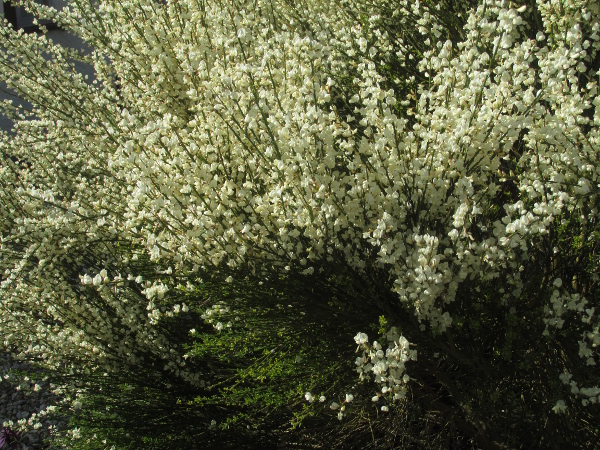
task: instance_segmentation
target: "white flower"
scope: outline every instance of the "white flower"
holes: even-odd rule
[[[384,404],[381,408],[382,413],[383,412],[387,412],[389,411],[389,407],[385,405]]]
[[[345,402],[349,403],[353,401],[354,397],[352,394],[346,394],[345,398]]]
[[[100,286],[102,283],[102,275],[98,274],[94,277],[93,282],[95,287],[96,286]]]
[[[336,410],[341,406],[338,403],[334,402],[333,401],[330,405],[330,409],[335,410]]]
[[[315,399],[314,395],[312,393],[308,392],[305,393],[305,398],[309,403],[313,403]]]
[[[321,402],[322,403],[326,401],[326,397],[322,395],[322,396],[319,397],[319,402]]]
[[[368,342],[368,338],[367,334],[360,332],[354,337],[355,342],[359,345],[365,344]]]
[[[552,408],[555,413],[560,414],[566,412],[567,408],[565,403],[563,400],[559,400],[553,408]]]

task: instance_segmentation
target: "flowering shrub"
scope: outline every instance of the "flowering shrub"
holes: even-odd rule
[[[389,397],[393,400],[399,400],[404,398],[406,394],[406,389],[405,385],[410,379],[409,375],[405,373],[405,363],[410,360],[417,360],[417,351],[409,349],[409,343],[405,337],[399,335],[397,328],[393,327],[387,332],[388,347],[385,352],[380,344],[375,340],[372,345],[368,345],[368,336],[364,333],[359,333],[355,338],[356,343],[363,349],[363,355],[356,359],[357,370],[361,380],[369,379],[371,371],[375,382],[382,385],[381,392],[376,394],[371,400],[376,403],[382,395]]]
[[[69,397],[70,392],[69,385],[49,381],[48,376],[38,369],[30,366],[25,362],[15,360],[5,354],[0,357],[0,372],[2,376],[0,380],[0,417],[3,422],[3,430],[5,443],[10,443],[5,448],[18,448],[35,447],[45,440],[58,429],[65,428],[68,422],[68,408],[71,403]]]
[[[4,22],[0,28],[0,80],[28,104],[1,103],[0,113],[15,120],[14,130],[0,134],[0,332],[4,349],[55,372],[94,379],[99,375],[143,371],[147,387],[152,379],[170,389],[178,383],[202,397],[210,383],[240,385],[224,365],[200,369],[210,358],[203,343],[190,354],[193,338],[181,324],[203,319],[212,325],[197,336],[231,336],[237,323],[212,318],[230,311],[198,296],[208,278],[226,285],[300,283],[296,297],[312,309],[326,303],[330,314],[318,319],[330,325],[341,312],[356,311],[350,336],[382,314],[403,333],[387,352],[357,335],[365,352],[358,367],[361,376],[373,374],[383,393],[404,396],[413,388],[415,404],[430,405],[465,439],[487,448],[527,443],[538,446],[596,442],[598,431],[592,426],[572,431],[598,414],[600,380],[595,369],[599,338],[598,300],[598,91],[600,9],[596,2],[582,0],[509,2],[502,0],[447,2],[388,0],[276,2],[270,1],[73,1],[61,12],[26,0],[17,2],[80,37],[91,51],[81,53],[55,45],[43,34],[22,34]],[[204,417],[241,402],[220,405],[216,396],[196,402]],[[264,316],[287,335],[291,319],[284,315]],[[85,79],[73,66],[76,59],[94,67],[94,79]],[[236,363],[246,368],[261,360],[256,354],[244,351]],[[403,363],[416,357],[408,342],[420,351],[406,378]],[[327,337],[346,356],[341,333]],[[328,300],[310,291],[312,285],[336,296]],[[259,391],[260,377],[254,373],[246,387]],[[532,416],[552,424],[542,430],[532,424]],[[300,401],[311,385],[294,389]],[[305,407],[316,414],[319,401]]]

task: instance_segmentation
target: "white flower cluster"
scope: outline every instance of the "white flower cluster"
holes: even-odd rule
[[[406,385],[410,379],[406,371],[405,362],[417,360],[417,350],[409,348],[410,344],[404,336],[400,335],[396,327],[391,327],[386,336],[389,347],[384,351],[382,345],[376,341],[369,345],[368,336],[364,333],[358,333],[354,338],[358,346],[357,351],[362,350],[362,356],[356,358],[356,370],[359,374],[360,380],[369,380],[372,375],[375,382],[382,386],[371,401],[376,402],[382,397],[388,398],[392,401],[400,400],[405,397],[407,390]]]
[[[558,278],[553,281],[554,288],[550,300],[550,305],[545,307],[545,315],[544,322],[546,326],[543,335],[550,336],[550,328],[562,329],[568,321],[579,322],[578,327],[584,329],[578,342],[579,347],[578,356],[584,360],[587,366],[597,366],[598,348],[600,344],[600,320],[596,314],[596,307],[586,308],[588,300],[576,293],[569,294],[563,286],[563,280]],[[583,406],[600,403],[600,386],[581,387],[570,372],[566,371],[559,376],[563,384],[570,387],[570,392],[576,397],[580,398]],[[561,399],[553,409],[557,414],[566,411],[566,403]]]
[[[354,399],[354,395],[346,392],[342,405],[334,401],[329,405],[329,409],[333,411],[338,411],[337,416],[338,420],[342,420],[345,415],[347,405],[351,403]],[[310,392],[306,392],[304,397],[307,402],[312,403],[314,402],[316,397]],[[326,402],[326,397],[322,394],[319,398],[319,402],[322,403]]]
[[[314,402],[316,397],[311,393],[310,392],[306,392],[305,394],[305,398],[309,403],[313,403]],[[323,395],[322,394],[319,398],[319,402],[322,403],[323,403],[326,401],[326,397]],[[349,396],[351,396],[351,394],[347,394],[347,398]]]
[[[165,361],[165,369],[197,383],[197,376],[187,372],[180,350],[161,333],[160,322],[176,312],[168,297],[189,289],[199,271],[238,270],[313,273],[318,264],[333,263],[360,272],[386,271],[399,305],[414,312],[421,325],[442,333],[453,324],[447,306],[454,302],[460,285],[475,279],[489,281],[516,272],[527,257],[531,240],[545,235],[560,214],[576,213],[593,228],[598,220],[600,116],[597,75],[587,73],[600,49],[600,8],[596,2],[580,0],[538,0],[535,5],[545,31],[529,38],[526,21],[535,6],[517,7],[505,0],[485,0],[469,12],[460,42],[447,41],[441,7],[398,0],[390,17],[384,14],[389,1],[370,0],[363,25],[335,0],[308,0],[296,8],[292,2],[226,0],[219,2],[132,0],[90,2],[74,0],[61,13],[35,7],[87,42],[91,50],[87,55],[54,44],[43,34],[15,32],[4,19],[0,25],[0,81],[31,105],[26,109],[0,103],[0,112],[16,119],[12,132],[0,132],[0,338],[3,343],[54,367],[68,366],[112,368],[139,364],[147,353]],[[373,347],[366,354],[362,370],[380,377],[395,394],[402,385],[404,358],[413,359],[407,343],[396,342],[389,355]],[[408,79],[385,78],[380,69],[393,59]],[[84,61],[94,67],[95,79],[89,80],[75,70],[72,60]],[[596,325],[584,338],[583,356],[597,340]],[[388,33],[392,26],[406,27],[421,36]],[[148,267],[170,267],[168,271],[147,276]],[[552,299],[547,307],[555,311],[561,300]]]
[[[220,331],[226,328],[228,329],[232,327],[233,325],[232,321],[227,321],[224,325],[219,319],[229,316],[230,308],[221,303],[218,303],[213,305],[204,312],[201,316],[203,320],[212,325],[215,330]]]
[[[66,428],[68,421],[68,417],[59,411],[66,410],[70,402],[61,389],[49,382],[46,377],[34,380],[27,376],[18,374],[19,371],[27,370],[28,365],[21,361],[16,361],[8,354],[0,354],[0,426],[12,428],[19,431],[21,444],[31,447],[42,445],[49,437]]]

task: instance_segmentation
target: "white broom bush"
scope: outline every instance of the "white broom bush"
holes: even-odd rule
[[[454,400],[460,431],[484,448],[511,445],[508,430],[486,431],[500,416],[498,400],[481,399],[481,410],[459,392],[468,385],[444,376],[444,360],[493,377],[494,367],[511,363],[510,347],[527,333],[541,346],[536,361],[552,354],[549,371],[532,368],[558,384],[532,402],[547,417],[569,427],[579,417],[598,417],[600,378],[595,367],[600,340],[598,306],[599,96],[600,6],[591,0],[446,2],[364,1],[97,1],[72,0],[61,12],[27,1],[17,2],[81,38],[91,51],[78,53],[55,44],[43,33],[16,32],[5,21],[0,28],[0,81],[28,104],[0,103],[0,113],[14,120],[14,129],[0,134],[0,334],[4,350],[57,373],[84,377],[144,367],[158,383],[172,384],[174,379],[201,392],[212,375],[189,366],[189,348],[174,337],[171,324],[188,312],[207,275],[238,287],[251,281],[294,278],[308,286],[339,272],[374,291],[360,298],[402,331],[401,345],[392,338],[388,358],[401,358],[398,380],[380,379],[369,388],[406,404],[413,374],[429,373]],[[503,327],[505,347],[484,344],[488,325]],[[369,358],[388,364],[364,336],[361,378]],[[231,317],[209,325],[221,337],[236,327]],[[76,59],[93,66],[94,79],[85,79],[74,67]],[[407,355],[410,341],[419,351],[419,361]],[[195,309],[203,312],[214,303],[203,303]],[[300,404],[309,386],[298,390]],[[367,328],[348,330],[350,338]]]

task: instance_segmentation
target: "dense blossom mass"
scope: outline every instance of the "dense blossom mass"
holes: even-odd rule
[[[389,295],[372,306],[415,324],[411,331],[386,328],[389,349],[369,340],[367,328],[350,330],[362,354],[356,360],[357,379],[371,379],[372,399],[384,413],[408,395],[413,369],[434,359],[409,344],[424,339],[449,339],[442,349],[462,363],[451,336],[468,332],[463,306],[476,296],[506,321],[539,316],[543,324],[531,334],[561,348],[553,354],[563,371],[550,377],[559,384],[543,405],[544,411],[567,412],[567,404],[597,408],[600,392],[597,370],[599,332],[597,255],[591,254],[587,279],[559,269],[562,246],[544,247],[576,222],[576,242],[594,249],[599,237],[600,118],[599,95],[600,5],[592,0],[562,0],[457,2],[456,17],[444,15],[449,3],[394,0],[335,1],[133,0],[91,2],[73,0],[61,11],[24,0],[26,7],[80,37],[90,49],[84,53],[56,45],[42,33],[17,32],[5,21],[0,26],[0,84],[27,102],[2,102],[0,113],[14,121],[14,129],[0,133],[0,341],[4,350],[52,371],[83,376],[148,366],[157,380],[167,376],[202,390],[211,378],[190,367],[189,352],[168,328],[195,307],[189,299],[209,274],[230,285],[252,279],[295,276],[310,282],[335,267],[376,283]],[[228,333],[241,324],[225,303],[198,308],[211,333]],[[330,405],[341,420],[358,403],[352,393]],[[300,389],[298,397],[316,409],[326,396]],[[75,402],[86,390],[66,381],[60,392]],[[533,263],[549,267],[534,289],[530,267]],[[74,60],[93,66],[94,78],[87,79],[75,69]],[[36,421],[22,421],[21,430],[37,427]],[[528,301],[533,290],[542,300]]]

